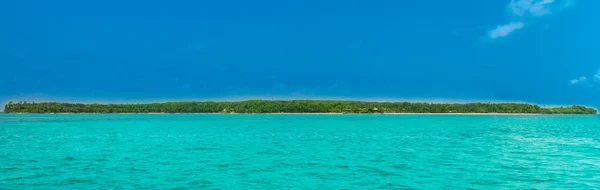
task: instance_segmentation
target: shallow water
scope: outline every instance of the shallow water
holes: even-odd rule
[[[494,189],[524,188],[547,189],[551,188],[588,189],[600,188],[600,116],[544,116],[384,115],[0,115],[0,189],[60,188],[131,189],[154,188],[205,189],[394,189],[399,188],[436,189],[455,189],[459,188]]]

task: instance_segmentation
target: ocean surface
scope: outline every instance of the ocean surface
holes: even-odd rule
[[[171,115],[0,115],[0,189],[462,189],[466,188],[481,189],[600,189],[600,116],[423,115],[213,115],[175,114]]]

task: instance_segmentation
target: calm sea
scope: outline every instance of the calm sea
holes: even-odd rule
[[[600,116],[528,116],[446,115],[0,115],[0,189],[170,189],[441,189],[461,189],[465,188],[484,189],[549,189],[553,188],[576,189],[600,189]]]

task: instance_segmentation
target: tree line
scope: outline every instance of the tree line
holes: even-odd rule
[[[352,101],[324,100],[299,100],[279,101],[257,100],[246,100],[248,101],[226,102],[175,102],[140,104],[90,104],[70,103],[48,102],[37,103],[33,102],[10,102],[5,105],[4,113],[521,113],[544,114],[597,114],[595,109],[582,106],[554,107],[550,108],[530,104],[518,103],[469,103],[465,104],[433,103],[393,102],[374,102]]]

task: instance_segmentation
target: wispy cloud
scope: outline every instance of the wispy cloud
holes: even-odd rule
[[[564,9],[570,7],[574,4],[573,0],[560,0],[562,1],[554,0],[511,0],[506,7],[509,13],[510,17],[507,24],[501,24],[494,28],[488,31],[488,38],[493,40],[498,38],[507,36],[515,31],[522,29],[531,22],[539,18],[551,15]]]
[[[594,86],[598,84],[600,84],[600,70],[599,70],[591,76],[592,79],[588,80],[589,79],[585,76],[582,76],[576,79],[573,79],[568,82],[572,85],[575,85],[582,84]]]
[[[587,77],[583,76],[580,77],[569,81],[571,83],[569,84],[576,85],[581,83],[585,83],[587,81]]]
[[[502,37],[506,36],[515,31],[523,28],[526,25],[522,22],[513,22],[506,24],[497,26],[496,28],[490,31],[489,32],[489,37],[492,39],[499,38],[497,37]]]
[[[514,14],[518,16],[544,16],[552,13],[553,5],[556,2],[553,0],[513,0],[509,3],[508,7],[511,11]]]

